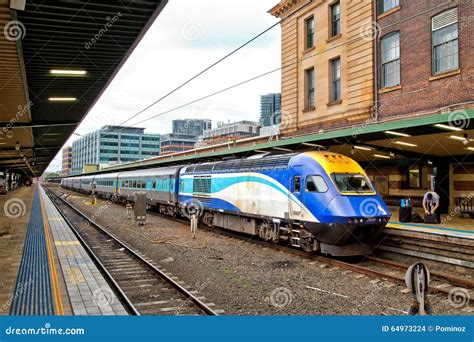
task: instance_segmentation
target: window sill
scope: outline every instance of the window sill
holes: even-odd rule
[[[401,8],[401,6],[399,5],[395,7],[377,16],[377,20],[379,20],[396,12],[400,10]]]
[[[342,34],[340,32],[339,34],[328,38],[326,41],[326,43],[329,43],[338,39],[341,38]]]
[[[338,100],[336,101],[332,101],[328,103],[327,102],[327,106],[331,106],[338,105],[342,103],[342,100]]]
[[[310,107],[312,108],[307,108],[302,110],[303,114],[304,113],[315,111],[316,108],[314,107]]]
[[[387,93],[393,91],[402,89],[402,86],[401,85],[397,85],[397,86],[388,87],[380,89],[378,91],[379,94]]]
[[[461,73],[461,69],[457,69],[455,70],[449,71],[434,75],[429,78],[429,81],[432,81],[448,77],[460,74]]]
[[[315,46],[313,46],[313,47],[305,49],[304,51],[303,49],[303,54],[306,54],[314,50],[315,50]]]

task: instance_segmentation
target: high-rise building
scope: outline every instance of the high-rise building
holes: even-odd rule
[[[182,135],[189,135],[197,137],[202,135],[205,130],[210,130],[212,127],[212,121],[208,119],[177,119],[172,121],[172,133]]]
[[[269,126],[277,124],[281,122],[281,93],[271,93],[266,95],[262,95],[260,98],[260,122],[262,126]]]
[[[72,146],[67,146],[63,148],[62,153],[62,175],[66,176],[71,174],[72,168]]]
[[[107,165],[118,164],[149,158],[160,155],[160,134],[144,134],[144,128],[113,126],[104,126],[101,129],[86,135],[72,143],[72,174],[83,173],[84,164],[94,164],[103,166]]]

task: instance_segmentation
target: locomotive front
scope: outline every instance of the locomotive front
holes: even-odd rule
[[[304,153],[296,156],[290,161],[290,168],[294,182],[300,182],[303,186],[298,193],[294,193],[316,220],[302,222],[307,231],[313,235],[317,241],[328,246],[328,253],[333,254],[343,247],[347,250],[354,249],[354,251],[370,248],[370,244],[385,226],[391,217],[391,213],[362,168],[357,162],[343,155],[324,151]],[[298,212],[290,211],[294,219],[298,218]]]

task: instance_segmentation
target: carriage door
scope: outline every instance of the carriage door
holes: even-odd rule
[[[288,198],[289,204],[289,213],[290,219],[300,219],[302,211],[301,204],[300,206],[299,201],[302,197],[303,187],[303,177],[302,172],[303,166],[293,166],[293,171],[290,175],[290,179],[289,183],[290,185],[290,189]]]

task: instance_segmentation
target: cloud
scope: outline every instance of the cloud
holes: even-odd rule
[[[86,134],[99,128],[104,125],[121,123],[197,73],[271,25],[278,21],[266,12],[275,4],[277,0],[243,0],[236,2],[217,0],[174,0],[169,2],[108,88],[75,132]],[[265,72],[281,66],[280,38],[280,28],[277,26],[260,38],[186,86],[128,123],[147,128],[145,132],[166,134],[171,131],[171,121],[176,118],[198,117],[212,119],[214,127],[217,121],[259,120],[259,95],[271,92],[280,92],[280,76],[279,72],[216,96],[141,124],[140,121]],[[67,142],[70,144],[79,137],[74,136]]]

